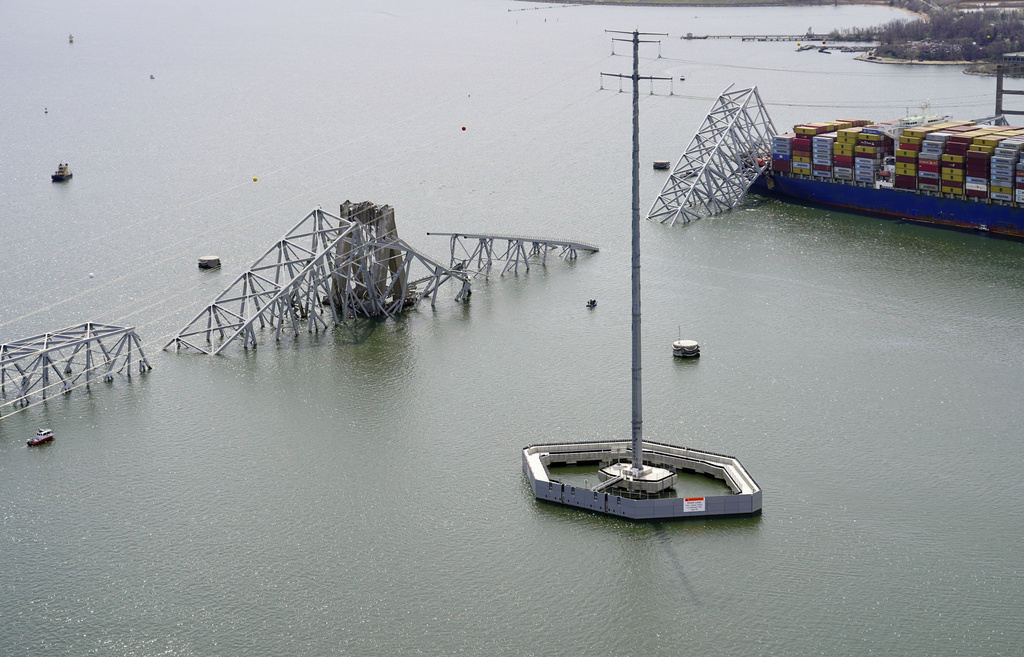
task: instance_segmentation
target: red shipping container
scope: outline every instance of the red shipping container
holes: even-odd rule
[[[921,146],[918,144],[909,144],[901,142],[898,147],[899,149],[904,150],[920,151]]]
[[[792,145],[794,149],[806,150],[810,150],[812,148],[813,140],[810,138],[796,137],[792,139]]]
[[[918,160],[916,157],[904,156],[896,156],[895,160],[897,163],[914,164],[918,162]]]
[[[832,165],[813,164],[813,170],[820,171],[832,171]]]
[[[895,174],[894,187],[906,189],[916,189],[917,185],[917,180],[916,176]]]
[[[799,150],[795,149],[791,152],[793,157],[805,157],[809,158],[812,157],[812,152],[809,150]]]
[[[970,197],[987,198],[989,192],[976,190],[968,189],[966,191],[966,195]]]
[[[969,145],[965,144],[951,143],[947,142],[944,152],[948,154],[959,155],[965,155],[967,151]]]
[[[976,151],[968,150],[966,155],[969,159],[989,161],[990,155],[986,153],[980,151]]]
[[[849,156],[833,155],[833,161],[834,165],[839,166],[853,166],[854,162],[854,156]]]
[[[788,160],[772,160],[772,168],[774,171],[785,172],[791,172],[791,162]]]
[[[928,164],[921,161],[918,165],[918,171],[925,171],[935,173],[940,173],[940,166],[936,164]]]

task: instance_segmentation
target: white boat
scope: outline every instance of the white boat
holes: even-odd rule
[[[696,341],[680,339],[672,343],[674,357],[687,358],[700,357],[699,345]]]
[[[37,430],[36,435],[27,441],[27,446],[37,446],[52,441],[54,437],[52,430],[47,428],[48,429],[41,429]]]

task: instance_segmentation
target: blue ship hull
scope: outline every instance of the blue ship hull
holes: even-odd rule
[[[883,189],[839,182],[825,181],[775,172],[761,176],[749,190],[758,194],[880,216],[965,229],[987,231],[998,234],[1024,238],[1024,207],[985,199],[967,200],[949,195],[930,194],[913,190]]]

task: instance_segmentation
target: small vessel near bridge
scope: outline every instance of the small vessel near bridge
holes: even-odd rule
[[[73,175],[67,163],[60,163],[56,171],[51,176],[51,180],[54,182],[62,182],[71,179]]]

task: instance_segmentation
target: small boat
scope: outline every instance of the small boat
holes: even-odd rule
[[[55,173],[51,175],[52,182],[59,182],[71,179],[73,175],[69,168],[68,164],[61,163]]]
[[[587,302],[586,307],[589,308],[595,308],[597,304],[597,303],[596,299],[591,299]]]
[[[696,358],[700,356],[700,352],[699,345],[696,341],[679,339],[673,343],[673,356],[681,358]]]
[[[52,430],[47,428],[48,429],[39,429],[34,437],[27,440],[27,446],[37,446],[51,441],[55,438]]]

